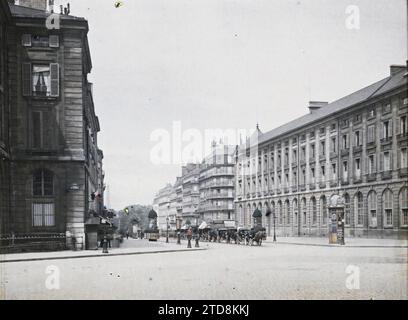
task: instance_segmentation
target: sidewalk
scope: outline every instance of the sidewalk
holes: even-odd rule
[[[71,251],[44,252],[26,253],[4,254],[0,254],[0,263],[20,262],[33,261],[54,260],[69,259],[92,258],[137,255],[145,254],[166,253],[193,251],[205,250],[205,248],[194,248],[194,242],[192,245],[193,248],[189,249],[187,247],[187,241],[179,245],[172,243],[167,244],[160,241],[155,243],[146,241],[139,243],[143,246],[135,247],[129,247],[129,243],[124,242],[125,245],[121,248],[108,248],[109,253],[102,253],[102,247],[97,250]]]
[[[346,238],[345,241],[346,244],[343,246],[335,244],[329,244],[329,239],[325,237],[277,237],[277,244],[283,244],[311,246],[317,246],[340,247],[348,247],[371,248],[408,248],[408,240],[386,239],[378,239],[356,238]],[[273,243],[273,237],[268,237],[265,243]]]

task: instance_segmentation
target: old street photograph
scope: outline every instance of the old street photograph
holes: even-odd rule
[[[199,311],[183,306],[182,301],[230,300],[232,305],[203,310],[202,314],[249,316],[250,306],[232,302],[260,300],[408,300],[408,65],[407,0],[50,0],[0,0],[0,300],[157,300],[163,302],[156,316],[179,314],[188,318]],[[172,306],[164,301],[181,301]]]

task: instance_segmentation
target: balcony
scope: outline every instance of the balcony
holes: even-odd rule
[[[406,132],[402,133],[401,132],[398,136],[397,134],[397,141],[400,142],[407,141],[408,139],[408,133]]]
[[[387,180],[392,178],[392,171],[390,170],[386,171],[384,171],[381,173],[382,179],[383,180]]]
[[[355,146],[353,147],[353,151],[354,155],[356,153],[361,153],[362,151],[362,146],[361,145],[359,146]]]
[[[288,187],[286,187],[284,189],[284,193],[286,194],[290,192],[288,191],[290,191]]]
[[[366,145],[367,149],[373,150],[372,149],[376,148],[376,142],[374,141],[370,141],[372,142],[367,142],[367,147]]]
[[[294,193],[298,192],[298,187],[296,186],[292,186],[291,188],[291,192]]]
[[[348,150],[350,149],[342,149],[341,152],[341,156],[348,156],[350,151]]]
[[[306,191],[306,185],[304,184],[300,185],[299,186],[300,191]]]
[[[338,185],[338,181],[336,178],[335,180],[331,180],[330,183],[330,187],[333,188],[337,187]]]
[[[399,170],[399,176],[400,178],[407,177],[408,175],[408,168],[402,168],[400,169]]]
[[[388,137],[382,138],[381,141],[381,145],[383,146],[392,144],[392,136],[390,136]]]
[[[319,181],[319,188],[322,189],[326,188],[326,182],[325,181],[321,181],[320,183]]]
[[[310,157],[309,160],[309,164],[314,164],[316,161],[317,160],[313,157]]]
[[[321,161],[325,161],[326,159],[326,155],[324,154],[320,154],[319,157],[320,162]]]
[[[343,178],[341,181],[341,185],[344,186],[345,185],[349,185],[349,183],[350,183],[348,178]]]
[[[314,183],[310,183],[309,186],[309,190],[315,190],[316,188],[316,184]]]
[[[353,179],[353,184],[358,184],[362,183],[362,178],[360,174],[359,176],[355,176]]]
[[[276,193],[279,195],[282,194],[282,190],[281,189],[277,189]]]
[[[338,155],[337,152],[330,152],[330,153],[329,157],[332,158],[330,159],[337,158]]]
[[[377,175],[376,173],[370,173],[366,175],[367,182],[369,182],[376,181]]]

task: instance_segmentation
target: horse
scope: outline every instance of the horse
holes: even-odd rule
[[[264,237],[264,233],[261,231],[259,231],[253,236],[251,245],[253,245],[253,242],[256,242],[258,246],[261,246],[262,245],[262,241]]]

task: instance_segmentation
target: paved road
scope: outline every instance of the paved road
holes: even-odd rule
[[[0,265],[2,295],[2,299],[210,299],[408,299],[408,261],[406,248],[339,248],[302,246],[267,243],[261,247],[250,247],[212,243],[202,243],[208,250],[189,252],[166,253],[162,254],[68,260],[9,263]],[[58,267],[60,279],[59,283],[60,289],[52,290],[46,288],[46,269],[50,266]],[[346,268],[351,265],[359,268],[350,267],[355,276],[358,269],[360,274],[359,283],[360,289],[347,289],[346,284]],[[134,242],[127,242],[128,246],[142,244]],[[154,245],[161,246],[166,244],[159,243]],[[58,275],[52,270],[54,276]]]

